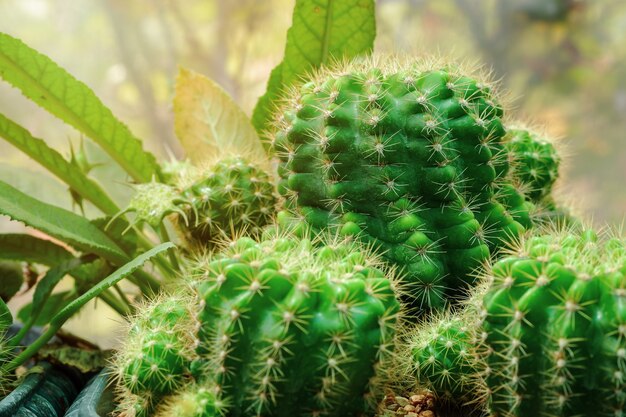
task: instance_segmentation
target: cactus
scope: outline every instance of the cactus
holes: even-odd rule
[[[514,166],[513,175],[528,190],[524,193],[535,203],[539,203],[546,199],[552,199],[552,189],[559,175],[559,168],[561,160],[553,141],[531,130],[523,128],[512,128],[508,130],[508,140],[505,145],[509,155],[511,165]]]
[[[368,410],[374,411],[382,391],[378,386],[391,353],[400,312],[393,276],[385,273],[378,258],[357,243],[334,239],[316,242],[283,236],[267,237],[259,243],[249,238],[241,238],[231,243],[223,252],[191,262],[185,277],[197,302],[171,301],[161,298],[142,310],[131,325],[128,339],[118,354],[116,362],[122,402],[126,415],[149,415],[153,408],[158,415],[171,415],[207,417],[223,415],[302,416],[306,415],[357,416]]]
[[[486,334],[487,355],[486,360],[490,373],[486,380],[491,394],[491,409],[493,416],[622,416],[626,403],[626,249],[624,240],[614,237],[598,236],[589,230],[574,234],[570,229],[543,236],[532,237],[522,242],[511,255],[494,264],[489,275],[493,283],[483,300],[486,312],[483,328]]]
[[[486,392],[483,381],[484,366],[477,355],[476,346],[478,339],[476,334],[477,324],[477,316],[471,316],[467,311],[462,314],[447,313],[435,318],[411,331],[403,353],[401,357],[405,380],[413,381],[419,389],[427,389],[433,392],[439,405],[444,409],[461,409],[469,411],[473,409],[479,409],[484,402]]]
[[[566,416],[592,415],[612,417],[622,415],[626,402],[626,278],[626,247],[624,241],[615,237],[597,236],[593,231],[568,228],[525,239],[512,250],[509,255],[493,264],[485,274],[484,285],[479,287],[463,310],[443,315],[410,330],[399,359],[399,365],[403,371],[401,378],[414,378],[417,389],[426,388],[432,390],[441,405],[453,408],[471,408],[478,412],[487,412],[493,417]]]
[[[183,197],[191,203],[186,207],[184,216],[179,216],[178,224],[188,241],[205,246],[221,240],[238,236],[245,232],[252,235],[258,235],[263,227],[272,222],[277,202],[271,177],[257,164],[252,163],[241,157],[228,157],[220,160],[209,168],[196,175],[191,175],[193,181],[187,178],[182,181],[190,184],[181,184]]]
[[[316,230],[332,228],[345,235],[356,235],[363,241],[377,248],[391,264],[401,267],[413,305],[421,310],[444,307],[450,298],[459,295],[473,280],[471,273],[507,240],[531,226],[529,211],[532,207],[510,182],[502,122],[503,110],[496,95],[488,85],[456,69],[431,63],[397,62],[381,65],[371,59],[351,63],[335,70],[324,70],[296,91],[279,111],[271,146],[279,158],[279,191],[286,199],[286,210],[279,214],[279,223],[289,225],[297,232],[307,225]]]
[[[117,351],[115,362],[122,406],[129,415],[145,416],[149,414],[158,400],[163,396],[184,385],[193,353],[193,345],[192,330],[193,326],[192,313],[189,309],[190,301],[183,296],[178,295],[161,296],[145,307],[134,317],[129,327],[127,337],[122,348]]]

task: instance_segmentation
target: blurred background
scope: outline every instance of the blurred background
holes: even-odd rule
[[[443,55],[485,63],[510,98],[510,117],[532,123],[561,140],[568,154],[565,177],[560,185],[566,195],[598,223],[622,223],[626,207],[626,4],[622,0],[377,0],[378,27],[376,51]],[[18,38],[49,56],[90,87],[144,141],[146,147],[163,159],[182,156],[174,137],[171,101],[178,64],[213,77],[249,113],[263,91],[271,69],[281,60],[294,0],[153,0],[149,1],[107,0],[60,1],[56,0],[0,0],[0,30]],[[82,144],[81,136],[32,104],[5,83],[0,83],[0,111],[68,155]],[[40,178],[36,164],[0,140],[0,178],[48,202],[71,209],[73,204],[63,185],[50,177]],[[68,327],[108,347],[115,341],[106,336],[121,320],[107,310],[87,308],[81,313],[82,325],[74,319]],[[91,162],[99,164],[93,172],[101,181],[113,184],[118,198],[127,198],[131,190],[122,174],[115,169],[85,141],[84,145]],[[0,231],[19,231],[21,226],[1,219]],[[84,324],[97,319],[97,326]]]

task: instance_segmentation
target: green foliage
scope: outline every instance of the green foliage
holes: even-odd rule
[[[38,263],[43,265],[52,266],[58,263],[70,260],[73,256],[69,251],[51,241],[38,238],[31,235],[21,234],[0,234],[0,258],[2,259],[32,263]]]
[[[192,287],[192,294],[158,298],[142,310],[130,325],[129,335],[116,360],[122,400],[122,413],[156,408],[156,415],[169,416],[261,415],[298,416],[318,412],[333,416],[357,415],[374,406],[382,393],[377,384],[392,351],[400,306],[396,299],[395,284],[379,267],[380,261],[354,242],[330,241],[315,245],[309,240],[290,237],[267,237],[258,243],[249,238],[241,238],[228,245],[224,251],[191,263],[185,277]],[[185,379],[191,373],[193,380]]]
[[[42,139],[35,138],[27,130],[0,114],[0,136],[4,137],[7,141],[21,150],[43,166],[64,182],[70,186],[71,191],[94,204],[105,213],[110,214],[114,214],[119,210],[115,203],[107,196],[99,185],[84,174],[79,167],[66,160],[63,156],[53,149],[48,146]]]
[[[103,104],[87,86],[73,77],[46,56],[32,49],[21,41],[6,34],[0,32],[0,77],[22,91],[24,95],[57,117],[92,139],[97,143],[137,181],[143,182],[151,180],[153,176],[158,175],[158,167],[154,157],[142,149],[141,143],[124,124],[114,117],[110,110]]]
[[[12,261],[0,261],[0,299],[7,301],[11,299],[20,289],[24,281],[24,275],[21,263]]]
[[[351,58],[371,53],[376,35],[375,10],[375,0],[327,0],[317,1],[297,0],[294,8],[292,25],[287,34],[287,41],[283,60],[271,73],[265,95],[260,98],[254,111],[252,121],[260,135],[270,128],[272,113],[283,93],[292,86],[300,82],[301,78],[323,65],[331,63],[335,60]]]
[[[63,209],[44,203],[25,194],[5,183],[0,180],[0,213],[8,216],[27,225],[35,228],[88,253],[95,253],[116,264],[122,263],[128,258],[119,247],[85,218]]]
[[[530,213],[532,205],[512,186],[504,144],[503,110],[489,84],[453,66],[429,61],[397,61],[363,60],[323,72],[297,90],[279,111],[280,118],[273,139],[273,148],[279,159],[279,191],[286,199],[287,210],[279,215],[279,222],[299,230],[306,224],[317,230],[331,228],[344,235],[355,236],[380,251],[388,261],[401,269],[410,300],[419,312],[443,308],[451,297],[460,295],[474,279],[472,272],[496,252],[504,243],[531,226]]]

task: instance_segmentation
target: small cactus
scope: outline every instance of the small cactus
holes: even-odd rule
[[[552,199],[552,189],[559,176],[559,170],[561,159],[553,141],[546,136],[524,128],[510,128],[507,135],[508,139],[505,144],[510,160],[510,164],[514,167],[512,171],[513,175],[526,189],[525,193],[534,203],[540,203],[546,199]]]
[[[398,62],[391,59],[384,66],[374,60],[357,61],[336,69],[321,71],[314,79],[295,91],[279,111],[271,146],[279,159],[279,191],[286,199],[286,210],[279,215],[279,221],[292,227],[296,232],[307,225],[316,230],[331,228],[345,235],[357,236],[380,251],[391,264],[400,267],[414,306],[420,310],[444,308],[450,298],[460,295],[473,280],[472,272],[504,243],[531,226],[529,211],[533,207],[511,184],[504,140],[503,111],[497,96],[489,85],[455,68],[434,63]]]
[[[272,179],[258,164],[252,163],[241,157],[229,157],[219,161],[206,170],[202,170],[199,174],[191,175],[192,181],[188,178],[184,180],[189,184],[181,185],[182,195],[190,204],[186,207],[184,216],[179,216],[178,224],[184,235],[190,241],[205,247],[216,242],[246,233],[254,236],[259,234],[262,228],[273,221],[277,200]]]
[[[223,415],[278,416],[301,416],[322,414],[332,416],[360,415],[368,410],[374,411],[382,391],[378,386],[391,354],[400,310],[393,278],[380,269],[380,261],[357,243],[337,240],[314,243],[310,240],[279,236],[267,238],[258,243],[247,237],[232,242],[223,252],[192,262],[185,276],[190,287],[187,292],[195,296],[195,302],[171,298],[160,298],[141,311],[131,324],[127,341],[117,355],[118,383],[125,415],[139,415],[136,410],[156,410],[156,415],[173,415],[207,417]]]

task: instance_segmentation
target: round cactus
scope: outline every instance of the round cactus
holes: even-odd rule
[[[118,355],[119,382],[123,393],[135,395],[146,393],[157,413],[172,415],[207,417],[223,415],[285,416],[326,415],[332,416],[361,415],[367,410],[374,411],[382,391],[377,387],[391,353],[400,309],[393,279],[380,269],[381,261],[356,243],[338,240],[314,243],[310,240],[279,236],[266,239],[258,243],[249,238],[238,238],[222,252],[193,262],[185,276],[196,299],[194,303],[158,299],[142,312],[132,325],[128,340]],[[136,408],[137,400],[123,402]],[[184,313],[189,307],[193,314]]]
[[[434,318],[413,330],[410,334],[403,360],[408,367],[408,376],[415,380],[417,386],[432,391],[441,407],[450,409],[471,408],[478,408],[484,402],[485,390],[482,381],[484,368],[477,356],[476,347],[478,340],[476,332],[478,316],[466,314],[456,314],[448,313],[442,316]]]
[[[538,203],[547,198],[551,199],[552,189],[559,175],[559,168],[561,161],[554,143],[545,136],[527,129],[517,128],[508,129],[508,140],[505,144],[511,164],[514,168],[512,171],[514,176],[526,189],[525,194],[534,202]]]
[[[532,206],[510,186],[502,120],[503,110],[491,88],[486,84],[452,67],[401,61],[383,65],[370,61],[360,61],[339,69],[320,72],[315,79],[296,90],[280,111],[271,147],[279,158],[279,191],[286,199],[287,210],[279,215],[280,223],[291,225],[297,232],[304,223],[316,230],[332,228],[345,235],[357,236],[380,251],[389,262],[400,267],[414,306],[421,309],[441,308],[473,280],[472,272],[506,241],[531,225],[528,213]]]
[[[119,382],[121,402],[127,414],[133,416],[149,415],[155,403],[163,396],[181,387],[186,381],[193,352],[193,319],[189,298],[179,295],[159,297],[140,311],[132,321],[124,345],[119,349],[115,360],[117,375]]]
[[[491,411],[494,416],[520,417],[544,415],[557,416],[623,416],[626,404],[626,246],[623,239],[612,237],[601,239],[592,232],[573,233],[569,230],[527,239],[509,256],[493,264],[490,276],[493,283],[484,298],[485,317],[483,325],[489,354],[486,360],[491,371],[486,380],[491,394]]]
[[[221,160],[195,177],[191,184],[182,186],[182,196],[191,203],[186,207],[184,216],[180,216],[178,223],[185,236],[190,241],[204,246],[245,233],[257,235],[264,226],[272,222],[277,201],[274,191],[274,185],[269,175],[258,165],[247,161],[240,157],[230,157]]]

